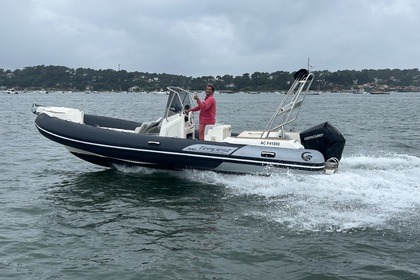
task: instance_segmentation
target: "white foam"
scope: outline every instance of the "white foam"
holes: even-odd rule
[[[153,173],[163,172],[157,169],[150,168],[138,166],[128,166],[115,164],[114,167],[119,171],[125,173],[131,173],[144,175],[155,174]]]
[[[301,174],[288,171],[268,177],[245,175],[227,175],[210,172],[193,171],[173,173],[170,174],[192,181],[226,187],[227,197],[247,196],[250,200],[257,197],[256,206],[250,201],[249,207],[241,207],[244,216],[251,216],[259,219],[263,219],[280,224],[295,231],[344,231],[363,228],[385,229],[394,228],[401,224],[416,223],[416,227],[420,230],[420,220],[416,214],[420,209],[420,158],[414,156],[394,154],[375,156],[354,156],[342,159],[338,173],[332,175],[316,174]],[[138,172],[142,174],[154,173],[153,169],[143,168],[125,168],[119,167],[118,169],[125,172]],[[266,204],[261,207],[260,203]]]
[[[224,185],[235,195],[255,195],[265,197],[267,206],[264,210],[252,211],[245,215],[252,215],[274,221],[295,230],[326,230],[339,231],[365,227],[380,229],[395,227],[392,223],[413,217],[412,213],[420,210],[420,159],[414,156],[402,155],[389,155],[377,157],[356,156],[342,159],[339,172],[333,175],[306,175],[289,172],[269,177],[245,176],[234,176],[218,175],[209,179],[215,183]],[[420,220],[416,218],[419,225]]]

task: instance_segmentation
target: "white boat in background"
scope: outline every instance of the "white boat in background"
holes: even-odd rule
[[[353,90],[352,93],[355,94],[366,94],[369,92],[366,92],[366,91],[362,89],[357,89],[359,90]]]
[[[7,89],[3,91],[3,93],[12,94],[18,94],[19,92],[13,88],[9,89]]]
[[[155,91],[151,92],[152,94],[157,95],[169,95],[170,91],[169,90],[165,91],[162,89],[158,90],[160,91]]]

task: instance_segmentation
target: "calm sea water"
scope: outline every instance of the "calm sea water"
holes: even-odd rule
[[[160,172],[142,168],[122,168],[107,170],[84,162],[71,155],[61,146],[42,137],[34,127],[35,116],[29,111],[32,103],[80,108],[89,113],[146,121],[161,117],[167,96],[133,94],[23,93],[16,95],[0,94],[2,108],[0,112],[0,279],[420,279],[420,119],[419,114],[420,94],[402,93],[378,96],[368,95],[326,94],[307,97],[296,128],[303,129],[328,120],[346,135],[347,143],[339,172],[330,176],[317,174],[304,175],[287,172],[269,177],[222,175],[209,172]],[[216,95],[218,103],[218,121],[231,124],[234,131],[263,128],[282,97],[276,94],[234,95]]]

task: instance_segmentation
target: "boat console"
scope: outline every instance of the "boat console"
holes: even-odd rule
[[[169,93],[167,104],[165,110],[164,116],[160,125],[161,125],[159,136],[166,137],[170,137],[181,138],[188,139],[186,138],[195,139],[195,129],[194,116],[192,112],[186,113],[185,111],[192,107],[193,101],[190,92],[178,87],[168,87]]]

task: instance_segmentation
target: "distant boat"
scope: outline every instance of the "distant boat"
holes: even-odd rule
[[[153,91],[152,93],[155,95],[169,95],[169,91],[165,91],[162,89],[158,90],[160,91]]]
[[[390,92],[381,90],[377,90],[379,91],[373,91],[369,93],[371,94],[390,94]]]
[[[308,91],[307,95],[319,95],[322,93],[319,91]]]
[[[219,94],[234,94],[234,91],[232,90],[221,90],[220,89]]]
[[[367,92],[363,90],[359,89],[357,90],[355,90],[351,93],[356,94],[366,94]]]
[[[7,89],[3,91],[3,93],[12,94],[16,94],[20,93],[13,88],[10,89]]]

